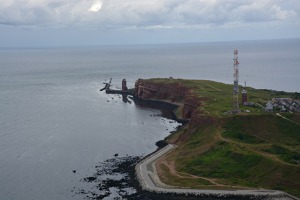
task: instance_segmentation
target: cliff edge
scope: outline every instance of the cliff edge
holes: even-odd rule
[[[284,112],[279,109],[275,109],[271,112],[266,112],[264,105],[268,103],[270,99],[291,99],[300,94],[255,89],[248,87],[249,99],[254,103],[247,105],[240,104],[241,113],[233,115],[230,111],[232,107],[232,85],[204,80],[185,80],[168,78],[170,79],[139,79],[135,85],[135,95],[138,99],[147,100],[157,100],[171,102],[179,106],[175,114],[180,118],[188,119],[189,123],[185,127],[165,139],[169,142],[178,145],[176,149],[156,162],[157,172],[162,182],[167,184],[185,188],[208,189],[251,189],[260,188],[284,191],[299,197],[300,185],[300,117],[299,113]]]

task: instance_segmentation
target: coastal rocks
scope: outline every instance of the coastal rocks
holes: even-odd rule
[[[158,148],[162,148],[168,145],[168,144],[165,140],[161,140],[157,142],[156,141],[156,145]]]
[[[94,199],[98,200],[106,198],[111,196],[120,196],[116,199],[122,199],[127,197],[131,195],[136,192],[135,188],[139,187],[135,177],[135,171],[134,166],[139,162],[141,158],[137,156],[115,157],[107,160],[101,163],[95,167],[96,171],[92,176],[84,177],[86,178],[81,179],[81,182],[94,184],[95,186],[89,189],[80,189],[79,187],[75,194],[85,196],[86,199]]]
[[[143,190],[138,181],[135,172],[135,165],[139,162],[141,158],[137,156],[127,156],[123,157],[117,157],[109,159],[101,163],[95,167],[95,173],[91,176],[81,179],[82,183],[93,184],[95,187],[84,187],[85,189],[78,188],[75,192],[75,195],[79,195],[83,197],[82,199],[90,199],[94,200],[111,199],[119,200],[123,199],[138,200],[208,200],[228,200],[232,199],[249,200],[269,200],[274,198],[268,198],[268,196],[259,196],[241,195],[219,194],[217,195],[201,193],[187,193],[165,192],[157,192],[153,191]]]

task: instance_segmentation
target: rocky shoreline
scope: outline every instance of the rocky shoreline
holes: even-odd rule
[[[106,160],[95,167],[95,173],[80,180],[82,182],[94,184],[94,187],[90,189],[82,189],[78,188],[74,191],[76,195],[80,195],[87,199],[99,200],[102,199],[115,199],[150,200],[167,200],[171,199],[178,200],[231,200],[235,199],[248,200],[258,199],[257,200],[285,199],[284,196],[273,196],[235,195],[225,194],[227,195],[215,194],[203,194],[199,193],[197,194],[187,193],[161,192],[145,190],[141,185],[136,174],[136,165],[169,144],[166,141],[162,140],[156,143],[157,147],[158,147],[156,151],[142,158],[141,156],[131,156],[119,157],[116,153],[113,158]],[[141,106],[145,106],[164,110],[163,113],[164,117],[173,118],[171,119],[177,120],[173,111],[179,106],[168,102],[157,100],[140,100],[136,103]],[[182,123],[187,121],[178,121]]]
[[[136,167],[154,154],[169,144],[162,139],[155,144],[159,147],[156,151],[142,158],[141,156],[130,156],[120,157],[116,154],[114,158],[109,159],[101,163],[95,167],[96,172],[92,175],[81,179],[82,182],[91,183],[95,185],[91,190],[79,188],[75,191],[76,195],[82,195],[86,199],[122,199],[145,200],[165,200],[169,199],[180,200],[225,200],[233,199],[250,200],[254,199],[261,200],[289,200],[294,198],[283,192],[279,192],[272,194],[267,193],[263,194],[239,193],[227,191],[223,193],[219,192],[204,193],[199,190],[195,192],[186,193],[163,190],[150,190],[143,187],[136,171]],[[194,96],[191,90],[179,84],[170,84],[164,85],[160,83],[152,83],[140,79],[136,82],[134,95],[133,99],[138,106],[144,106],[162,110],[163,116],[175,120],[183,125],[187,124],[192,127],[198,124],[208,124],[213,123],[213,119],[207,117],[203,117],[197,108],[202,106],[202,103],[208,100],[207,98],[199,98]],[[181,106],[181,118],[177,118],[176,111]]]
[[[136,174],[135,167],[143,158],[137,156],[133,156],[119,157],[115,156],[115,157],[107,160],[101,163],[95,167],[96,172],[92,175],[81,179],[82,182],[91,183],[95,185],[94,190],[92,187],[90,190],[78,188],[75,192],[76,195],[80,195],[87,199],[99,200],[104,199],[113,199],[117,200],[119,199],[142,200],[167,200],[171,199],[178,200],[230,200],[236,199],[245,200],[258,200],[285,199],[284,196],[264,196],[242,195],[232,195],[228,194],[224,195],[200,194],[188,194],[176,193],[158,192],[143,190],[137,178]]]

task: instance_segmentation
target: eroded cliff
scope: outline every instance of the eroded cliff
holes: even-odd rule
[[[179,115],[184,119],[190,119],[190,126],[198,126],[204,123],[208,123],[212,121],[211,117],[206,116],[202,108],[205,104],[206,101],[209,101],[209,97],[199,97],[199,95],[195,94],[193,88],[184,85],[177,81],[172,81],[164,82],[164,81],[149,79],[151,80],[138,79],[135,84],[135,96],[139,99],[146,100],[155,99],[168,101],[176,104],[181,106]]]

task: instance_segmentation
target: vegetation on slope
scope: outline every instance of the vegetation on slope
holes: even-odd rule
[[[256,188],[275,189],[282,190],[300,197],[300,114],[293,114],[281,113],[279,117],[274,113],[265,113],[259,106],[264,105],[270,98],[277,97],[288,97],[293,94],[282,92],[278,93],[265,90],[257,90],[252,88],[248,88],[249,100],[258,105],[253,107],[241,107],[242,110],[250,110],[250,113],[243,112],[236,115],[223,114],[231,109],[232,86],[211,81],[176,80],[172,79],[156,79],[151,81],[166,83],[173,82],[179,82],[193,89],[193,93],[201,97],[209,97],[209,101],[205,102],[204,106],[198,109],[204,110],[203,118],[210,116],[215,119],[211,123],[203,124],[198,126],[190,125],[171,135],[167,139],[170,143],[175,143],[179,145],[174,151],[157,163],[162,180],[168,184],[185,187],[202,188]]]

